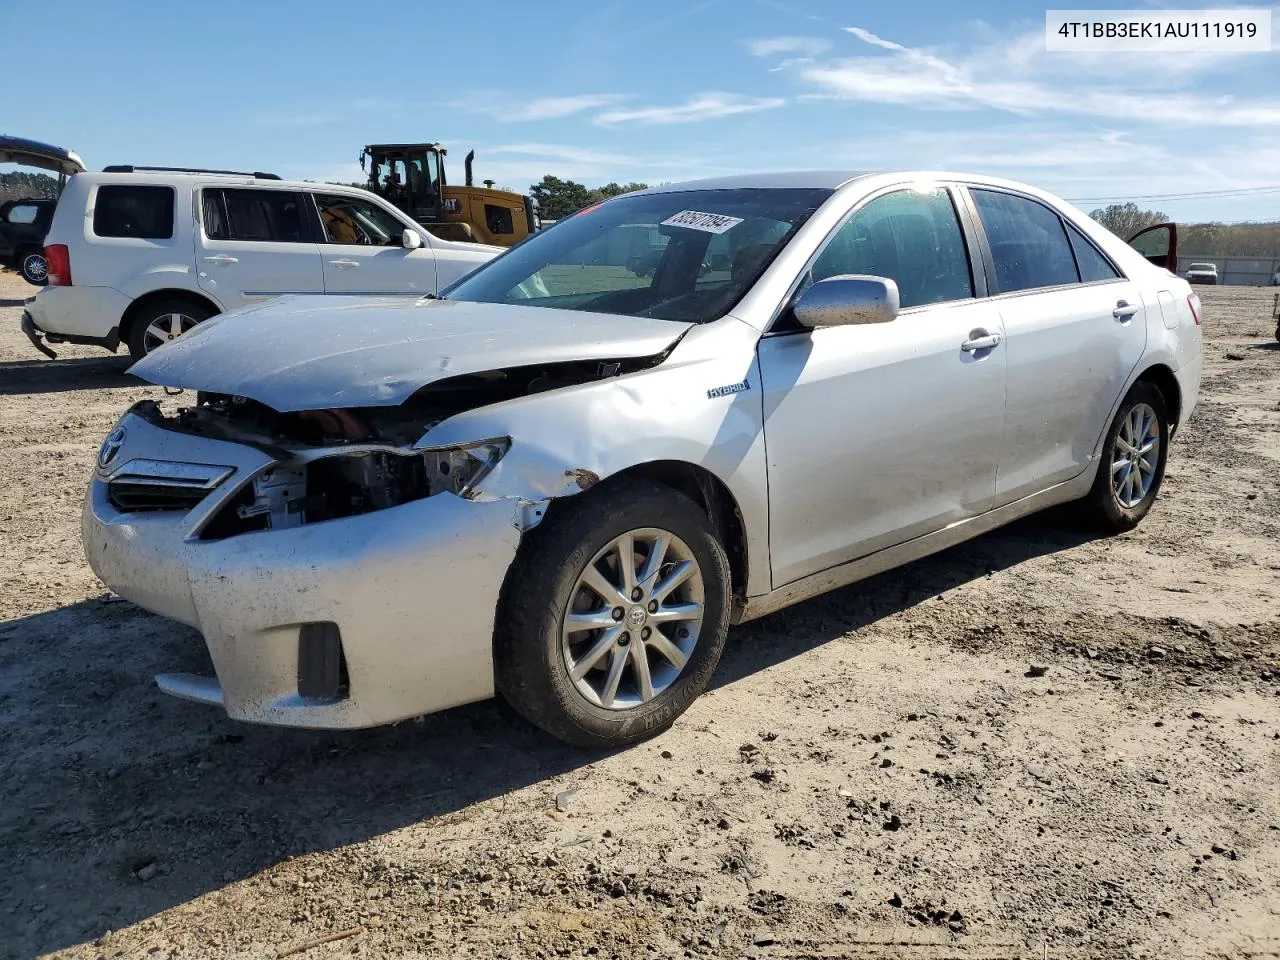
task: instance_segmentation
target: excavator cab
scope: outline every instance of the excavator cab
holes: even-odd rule
[[[494,188],[491,180],[482,187],[474,186],[472,173],[473,151],[466,156],[466,184],[460,188],[447,185],[444,161],[447,150],[437,143],[365,145],[360,157],[361,168],[368,174],[367,188],[406,213],[436,237],[510,247],[539,229],[537,205],[533,198]]]

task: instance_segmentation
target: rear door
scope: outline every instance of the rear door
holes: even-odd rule
[[[1007,396],[1004,436],[996,481],[996,505],[1007,503],[1078,475],[1087,468],[1097,441],[1146,345],[1146,307],[1137,284],[1127,279],[1111,261],[1078,230],[1042,201],[1011,191],[985,187],[968,188],[981,227],[983,254],[994,301],[998,306],[1006,334]]]
[[[316,294],[324,292],[320,251],[311,233],[311,223],[303,214],[304,193],[291,190],[205,185],[200,191],[199,206],[201,222],[195,234],[197,276],[200,287],[230,309],[284,294]]]
[[[423,237],[423,232],[372,200],[343,194],[315,192],[307,198],[314,201],[313,216],[318,216],[325,292],[345,294],[395,294],[420,297],[437,291],[436,258],[425,235],[421,247],[410,250],[403,247],[401,240],[404,229],[412,229]]]

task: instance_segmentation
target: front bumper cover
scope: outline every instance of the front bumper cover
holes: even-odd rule
[[[125,442],[116,459],[143,457],[235,465],[236,471],[194,511],[120,512],[108,500],[106,482],[95,476],[85,497],[82,532],[86,554],[95,573],[113,590],[147,609],[194,626],[204,635],[218,680],[164,674],[158,679],[164,691],[207,703],[221,703],[233,719],[292,726],[342,728],[375,726],[489,697],[493,694],[492,631],[501,585],[519,544],[518,505],[513,501],[472,502],[446,493],[372,513],[282,530],[247,533],[220,540],[199,540],[198,527],[272,458],[246,446],[166,431],[131,413],[124,418]],[[330,620],[340,628],[348,676],[348,694],[339,701],[312,701],[298,695],[298,636],[301,623]]]

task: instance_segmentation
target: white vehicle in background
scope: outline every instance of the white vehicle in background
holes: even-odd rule
[[[271,174],[123,166],[114,166],[99,173],[78,173],[67,182],[45,241],[49,284],[26,306],[22,327],[38,350],[55,355],[43,341],[99,345],[114,352],[123,343],[136,360],[212,316],[286,294],[431,295],[501,252],[499,247],[438,239],[385,201],[366,191],[342,185],[285,181]]]
[[[1216,264],[1205,262],[1203,263],[1191,263],[1185,274],[1185,279],[1190,283],[1215,285],[1219,283],[1219,276]]]

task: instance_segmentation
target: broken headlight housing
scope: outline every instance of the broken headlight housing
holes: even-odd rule
[[[427,481],[433,494],[447,491],[463,497],[469,496],[480,482],[486,477],[509,450],[511,442],[508,436],[445,447],[422,449],[427,471]]]

